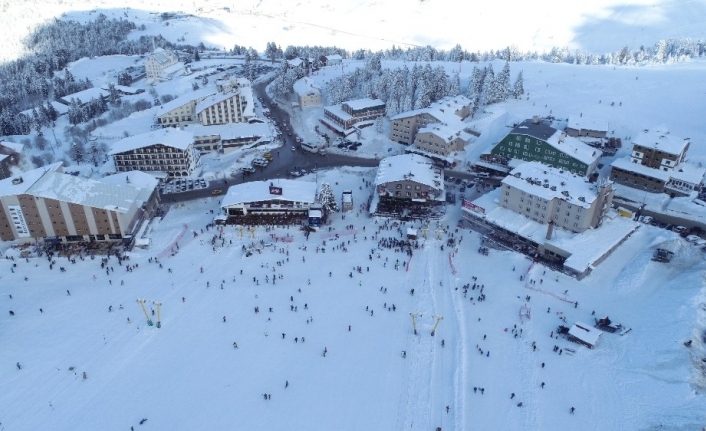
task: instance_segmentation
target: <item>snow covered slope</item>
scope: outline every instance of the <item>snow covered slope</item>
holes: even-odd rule
[[[45,258],[23,259],[12,249],[0,261],[0,406],[0,422],[4,430],[188,429],[347,430],[435,429],[438,425],[445,430],[556,429],[591,430],[701,429],[706,408],[703,374],[695,368],[704,349],[699,337],[704,329],[704,260],[699,251],[671,233],[645,225],[582,282],[558,274],[512,252],[491,250],[488,256],[477,253],[480,237],[465,230],[453,231],[461,206],[451,207],[441,225],[450,227],[437,241],[434,225],[411,257],[393,246],[407,227],[368,219],[363,211],[335,217],[331,232],[325,228],[306,239],[298,229],[256,230],[254,239],[230,225],[210,244],[217,232],[205,229],[219,200],[211,198],[177,206],[150,228],[151,247],[133,251],[121,267],[113,256],[107,274],[100,260],[58,258],[52,270]],[[563,320],[593,322],[592,310],[632,329],[624,335],[604,333],[593,350],[549,336]],[[338,195],[351,188],[356,208],[370,196],[363,180],[373,181],[375,170],[354,168],[320,173]],[[147,325],[136,299],[162,301],[161,328]],[[670,265],[650,261],[653,248],[669,242],[676,254]],[[241,246],[261,241],[267,245],[247,258]],[[441,248],[452,234],[461,243],[457,249]],[[410,314],[415,312],[418,335],[414,335]],[[430,336],[438,315],[442,317],[434,337]],[[688,339],[695,340],[691,351],[681,344]],[[481,286],[485,301],[478,301]]]
[[[89,18],[91,11],[98,10],[110,16],[126,17],[139,25],[145,22],[150,34],[154,31],[174,40],[181,37],[191,43],[203,42],[210,46],[231,48],[235,43],[263,50],[268,41],[274,41],[281,45],[335,45],[350,49],[367,48],[374,49],[387,48],[391,46],[427,45],[448,49],[459,43],[470,51],[496,49],[514,45],[523,50],[543,51],[555,46],[585,49],[597,53],[614,52],[626,45],[637,49],[641,44],[652,45],[658,40],[673,37],[704,38],[705,32],[701,18],[706,11],[705,2],[682,2],[674,0],[598,0],[591,2],[569,2],[558,0],[544,0],[529,2],[508,1],[461,3],[451,0],[353,0],[342,2],[326,0],[304,0],[296,2],[280,0],[251,0],[240,2],[217,0],[202,2],[179,0],[170,2],[126,0],[117,4],[106,0],[89,2],[84,0],[42,2],[35,0],[16,1],[2,0],[0,20],[9,35],[0,54],[5,58],[14,58],[20,51],[19,41],[37,24],[64,15],[79,20]],[[155,15],[162,12],[179,12],[196,15],[200,18],[171,20],[168,27]]]

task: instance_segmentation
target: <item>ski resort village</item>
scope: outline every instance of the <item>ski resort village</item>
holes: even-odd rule
[[[21,41],[17,57],[0,64],[0,243],[0,431],[59,430],[551,430],[706,430],[706,144],[704,84],[706,41],[701,33],[663,36],[659,27],[649,43],[589,49],[602,32],[559,42],[574,47],[500,45],[482,49],[465,39],[449,44],[426,34],[424,43],[401,34],[378,40],[372,23],[370,47],[342,27],[307,39],[297,18],[283,18],[267,0],[249,10],[226,5],[179,12],[167,10],[64,8]],[[244,17],[271,32],[273,42],[240,32]],[[308,19],[334,26],[333,6]],[[422,1],[412,8],[421,16],[435,10]]]

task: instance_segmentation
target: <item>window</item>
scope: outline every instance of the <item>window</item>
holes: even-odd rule
[[[402,187],[402,185],[401,184],[397,184],[395,188],[397,189],[401,189]]]
[[[412,186],[410,185],[406,185],[405,188],[407,190],[411,190],[412,188]]]

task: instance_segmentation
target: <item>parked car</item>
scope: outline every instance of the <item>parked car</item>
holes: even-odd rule
[[[701,238],[696,235],[689,235],[685,237],[686,241],[687,241],[693,244],[696,244],[697,241],[701,239]]]
[[[218,189],[216,189],[211,191],[211,194],[215,196],[215,195],[219,195],[223,193],[222,190]]]

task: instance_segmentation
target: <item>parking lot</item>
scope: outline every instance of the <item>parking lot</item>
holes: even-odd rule
[[[158,187],[160,194],[172,194],[185,192],[193,190],[205,189],[209,187],[209,182],[204,179],[174,179],[166,183],[160,184]]]

